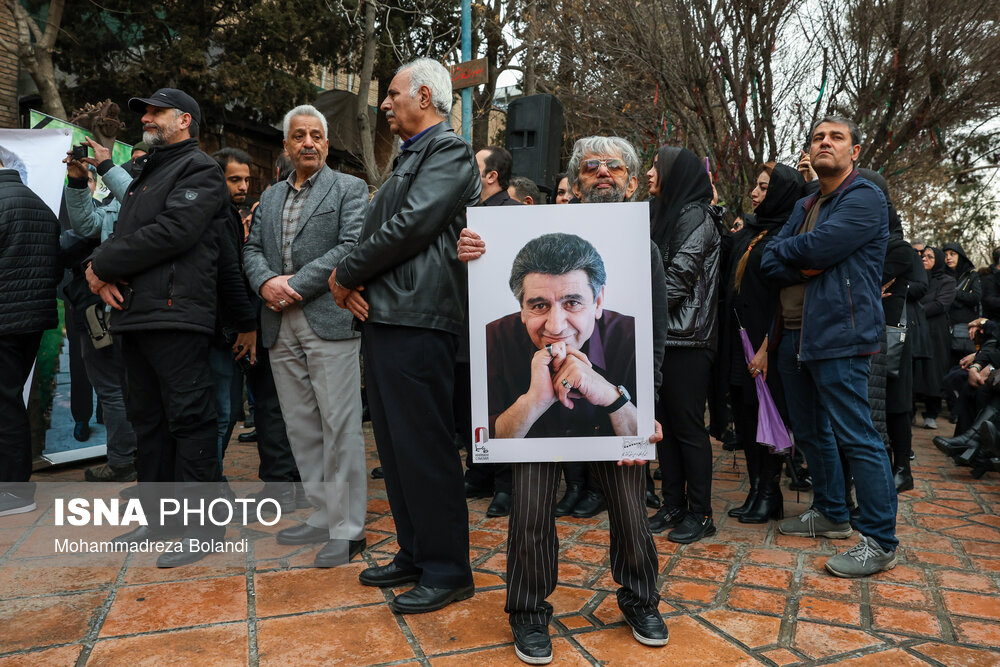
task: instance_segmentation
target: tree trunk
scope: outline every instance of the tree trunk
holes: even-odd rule
[[[372,127],[368,102],[373,74],[377,47],[375,32],[375,23],[377,8],[375,0],[367,0],[365,7],[364,30],[364,47],[357,102],[357,116],[361,135],[362,153],[360,157],[365,169],[369,185],[376,188],[380,186],[388,175],[379,168],[375,153],[375,145],[374,128]]]
[[[42,98],[44,112],[55,117],[66,120],[67,116],[56,82],[52,54],[62,18],[65,0],[50,0],[44,32],[18,0],[6,0],[5,5],[13,17],[16,37],[13,43],[0,39],[0,46],[17,57],[20,63],[33,79]]]

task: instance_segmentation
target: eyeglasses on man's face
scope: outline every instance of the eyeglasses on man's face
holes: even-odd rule
[[[592,158],[583,161],[581,165],[581,173],[593,174],[598,173],[602,165],[613,175],[620,175],[627,172],[627,168],[623,160],[618,158],[601,159]]]

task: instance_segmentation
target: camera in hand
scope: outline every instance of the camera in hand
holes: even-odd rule
[[[71,156],[73,160],[78,161],[88,157],[88,152],[89,148],[87,144],[82,144],[77,146],[72,147]]]

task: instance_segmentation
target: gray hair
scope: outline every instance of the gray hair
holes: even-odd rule
[[[290,130],[290,124],[292,119],[298,116],[311,116],[319,119],[322,125],[325,138],[329,136],[327,118],[315,107],[311,105],[305,104],[296,107],[292,109],[285,115],[282,123],[283,131],[283,135],[287,140]]]
[[[611,155],[618,154],[625,163],[629,177],[637,177],[641,168],[641,163],[635,147],[628,141],[620,137],[588,136],[577,140],[574,145],[573,152],[567,166],[567,177],[571,188],[579,181],[579,172],[584,155]]]
[[[558,276],[580,269],[586,273],[595,299],[606,281],[606,272],[603,260],[594,246],[579,236],[563,233],[550,233],[538,237],[529,241],[517,254],[512,265],[509,286],[519,303],[523,303],[524,290],[523,286],[524,278],[531,273],[537,273]]]
[[[821,118],[814,123],[810,131],[809,141],[811,142],[813,136],[818,126],[824,123],[830,123],[844,125],[848,127],[851,135],[852,145],[860,145],[862,136],[859,127],[853,120],[841,115],[831,114],[833,115],[827,115]]]
[[[403,65],[397,70],[397,74],[406,70],[410,70],[410,88],[409,93],[411,98],[416,97],[421,86],[427,86],[431,93],[432,103],[438,113],[446,117],[450,116],[453,100],[452,79],[448,70],[438,61],[428,58],[420,58]]]
[[[543,203],[539,187],[529,178],[521,176],[517,176],[510,179],[509,186],[514,188],[517,195],[515,198],[523,203],[526,198],[530,196],[533,202],[537,204]]]
[[[0,167],[4,168],[11,169],[17,172],[23,184],[27,185],[28,176],[26,165],[18,155],[0,144]]]

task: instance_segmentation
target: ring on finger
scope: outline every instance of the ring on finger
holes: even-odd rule
[[[561,383],[564,387],[568,389],[572,389],[573,388],[571,384],[568,380],[562,378]]]
[[[552,344],[546,344],[545,347],[546,352],[551,356],[552,354]]]

